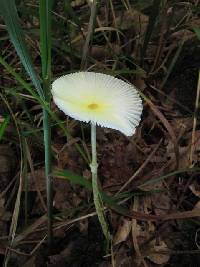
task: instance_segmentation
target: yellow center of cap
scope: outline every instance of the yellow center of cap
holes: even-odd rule
[[[90,104],[88,106],[89,109],[94,110],[98,108],[98,104],[94,103]]]

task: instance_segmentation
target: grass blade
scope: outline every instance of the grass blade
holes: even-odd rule
[[[138,186],[138,188],[142,189],[145,186],[160,182],[161,181],[162,181],[169,177],[180,174],[193,172],[198,171],[200,171],[200,168],[196,167],[198,168],[190,168],[176,171],[168,173],[169,174],[163,175],[161,176],[150,180]]]
[[[200,41],[200,28],[198,27],[193,27],[193,29],[199,41]]]
[[[76,184],[82,186],[87,189],[87,190],[92,191],[92,184],[90,180],[88,180],[82,176],[76,174],[68,170],[58,170],[54,172],[54,176],[58,176],[59,178],[66,179],[70,180],[71,183]]]
[[[158,15],[159,15],[159,11],[161,0],[154,0],[152,5],[151,12],[149,19],[149,22],[146,31],[145,35],[144,40],[143,46],[141,50],[141,61],[142,63],[145,57],[147,48],[153,32],[157,19]]]
[[[43,89],[45,100],[50,109],[50,103],[51,97],[50,93],[51,81],[51,16],[52,0],[40,0],[39,4],[40,24],[40,48],[41,52],[42,72],[42,77]],[[51,127],[50,116],[47,108],[43,108],[43,130],[44,134],[45,156],[45,168],[46,186],[47,196],[48,230],[48,242],[49,246],[51,246],[53,233],[52,228],[52,221],[53,217],[52,213],[53,207],[53,199],[52,195],[53,191],[52,187],[51,166]]]
[[[8,116],[3,120],[4,121],[0,123],[0,141],[2,139],[5,131],[10,121],[10,117]]]
[[[87,57],[89,49],[89,46],[92,41],[93,35],[95,24],[97,10],[98,0],[94,0],[91,5],[91,13],[89,22],[88,31],[86,38],[85,44],[84,44],[82,57],[81,64],[81,68],[83,71],[86,67],[87,61]]]
[[[178,58],[179,57],[182,50],[183,46],[185,42],[185,34],[183,38],[184,39],[181,39],[180,43],[176,52],[170,63],[169,68],[168,66],[167,72],[161,84],[159,89],[162,90],[166,83],[169,77],[172,72],[172,71],[174,68]]]
[[[53,175],[62,179],[66,179],[70,181],[71,183],[76,184],[82,186],[88,190],[92,192],[92,185],[91,181],[87,180],[87,179],[68,170],[56,170],[53,174]],[[117,204],[118,199],[119,201],[119,196],[115,197],[109,196],[104,192],[101,189],[100,191],[101,197],[104,202],[112,209],[118,213],[124,215],[130,214],[129,213],[129,211],[123,207]]]
[[[24,35],[21,29],[16,7],[15,2],[14,0],[0,0],[0,5],[1,7],[0,12],[6,25],[10,38],[24,67],[25,68],[40,96],[43,97],[43,92],[40,83],[40,81],[36,73],[26,45]]]
[[[28,83],[21,78],[21,77],[0,55],[0,63],[16,80],[20,85],[36,99],[41,106],[41,107],[46,109],[49,113],[51,116],[51,117],[58,125],[62,130],[67,138],[71,138],[71,136],[68,131],[66,127],[63,124],[63,123],[57,116],[50,108],[48,104],[44,99],[39,97],[38,95]],[[75,146],[77,150],[85,161],[85,162],[89,164],[89,160],[87,156],[82,149],[79,144],[75,143],[74,146]]]
[[[48,80],[51,76],[51,11],[52,1],[50,0],[41,0],[40,3],[39,7],[40,19],[40,47],[42,66],[42,74],[43,80]],[[48,92],[44,92],[49,95],[49,88],[43,88]]]

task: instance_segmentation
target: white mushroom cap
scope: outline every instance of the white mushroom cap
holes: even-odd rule
[[[77,120],[87,122],[91,122],[98,125],[118,130],[128,136],[133,135],[140,121],[143,107],[142,106],[142,101],[136,88],[132,85],[112,76],[104,74],[91,72],[76,72],[78,73],[69,74],[61,77],[55,80],[52,85],[52,91],[53,99],[57,106],[66,114]]]

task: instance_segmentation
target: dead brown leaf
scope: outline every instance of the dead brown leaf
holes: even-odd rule
[[[82,5],[86,3],[86,0],[75,0],[71,2],[71,6],[73,7],[77,7]]]
[[[184,169],[190,166],[190,160],[191,142],[191,132],[189,132],[183,136],[182,137],[179,142],[180,144],[178,145],[179,157],[179,169]],[[195,142],[193,146],[193,164],[196,164],[199,160],[200,142],[200,131],[196,131],[195,134]],[[168,157],[173,158],[175,157],[174,150],[174,145],[172,141],[168,139],[168,143],[166,147],[167,149],[167,153]],[[171,168],[175,168],[174,163],[172,167],[171,165]]]
[[[46,189],[45,176],[45,172],[44,168],[40,168],[42,169],[38,169],[34,171],[34,176],[35,174],[36,181],[35,181],[31,173],[28,173],[27,177],[28,183],[28,190],[31,191],[37,191],[38,188],[41,191],[45,191]],[[37,186],[36,188],[36,183],[37,181]],[[25,190],[24,186],[23,189],[24,190]]]
[[[200,198],[200,185],[196,182],[198,181],[194,181],[189,187],[193,194],[198,197]]]
[[[35,258],[35,256],[33,256],[29,258],[27,262],[26,260],[26,263],[21,266],[24,267],[36,267]]]
[[[126,240],[128,237],[130,233],[131,229],[131,224],[132,224],[130,220],[126,219],[122,219],[122,221],[119,226],[117,232],[114,237],[113,242],[114,245],[116,245],[124,241],[126,241]]]
[[[165,254],[161,253],[164,251],[167,252],[168,248],[165,242],[164,241],[160,241],[158,245],[155,240],[150,243],[151,249],[148,255],[148,259],[152,261],[154,263],[160,265],[164,264],[168,262],[170,258],[170,255],[166,253]]]
[[[131,9],[129,10],[128,10],[123,13],[121,11],[120,16],[119,15],[116,19],[116,25],[122,30],[126,30],[134,27],[134,28],[138,35],[140,32],[140,36],[143,36],[146,30],[146,28],[148,24],[149,19],[148,16],[145,15],[139,11],[135,9]]]

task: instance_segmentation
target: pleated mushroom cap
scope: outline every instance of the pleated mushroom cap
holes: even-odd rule
[[[52,93],[55,104],[66,114],[79,121],[90,122],[101,126],[118,130],[128,136],[133,135],[140,121],[143,107],[142,106],[142,101],[136,88],[132,85],[112,76],[104,74],[92,72],[76,72],[78,73],[69,74],[61,77],[55,80],[52,85]]]

